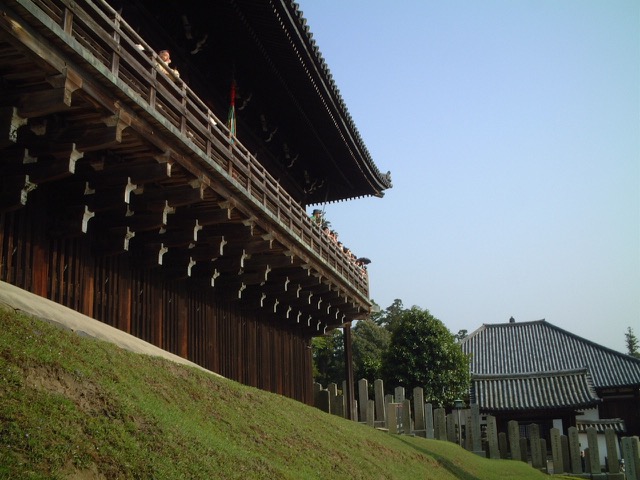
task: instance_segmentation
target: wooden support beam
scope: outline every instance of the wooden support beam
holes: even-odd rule
[[[39,156],[38,162],[30,164],[28,169],[35,183],[41,184],[58,180],[75,174],[76,162],[82,158],[84,154],[76,149],[74,144],[67,144],[64,149],[58,149],[49,153],[50,156],[45,157]]]
[[[133,118],[131,114],[124,108],[123,108],[119,102],[116,103],[117,110],[115,114],[107,117],[103,118],[103,122],[107,127],[116,129],[116,137],[119,144],[122,140],[123,131],[127,128],[131,126]]]
[[[100,216],[100,223],[108,228],[127,227],[136,232],[158,231],[166,225],[162,212],[145,212],[141,213],[133,212],[129,214],[124,213],[119,211],[107,211],[107,213]]]
[[[258,253],[259,254],[253,254],[250,260],[249,264],[253,266],[264,266],[268,265],[274,270],[278,270],[285,267],[295,267],[296,265],[293,257],[288,256],[279,254],[275,254],[271,255]]]
[[[239,230],[235,227],[245,228],[241,226],[229,224],[217,226],[212,230],[211,226],[206,227],[198,233],[198,242],[206,243],[208,244],[217,242],[219,238],[223,238],[224,240],[221,245],[221,254],[224,256],[240,255],[247,237],[245,230]]]
[[[86,161],[86,166],[77,172],[83,174],[93,185],[102,185],[107,186],[115,184],[120,184],[128,178],[137,185],[142,185],[162,181],[171,178],[172,163],[146,163],[134,165],[127,163],[115,165],[109,165],[102,162],[94,162],[90,164]]]
[[[53,157],[59,159],[68,159],[73,156],[76,160],[83,158],[83,153],[78,150],[74,142],[65,142],[51,141],[48,137],[44,136],[39,138],[34,141],[28,141],[22,142],[22,138],[20,143],[26,146],[29,150],[29,154],[33,157]]]
[[[220,267],[220,264],[216,263],[217,257],[216,256],[217,250],[215,246],[202,246],[198,245],[193,248],[185,247],[170,247],[163,257],[162,264],[168,267],[173,268],[183,274],[190,276],[206,276],[208,279],[212,274],[214,269]]]
[[[13,175],[28,174],[32,183],[41,184],[61,179],[72,175],[75,171],[76,162],[82,158],[83,154],[77,151],[74,144],[64,144],[66,145],[48,151],[44,153],[37,150],[28,150],[24,148],[18,147],[9,148],[3,152],[3,160],[0,164],[0,172],[4,175]]]
[[[88,205],[91,210],[95,212],[104,211],[116,208],[121,208],[125,204],[130,204],[132,196],[131,193],[137,187],[128,179],[127,183],[105,188],[93,188],[90,186],[86,189],[82,201]],[[131,210],[136,211],[133,207]]]
[[[63,210],[53,212],[51,222],[51,226],[48,233],[51,237],[58,238],[72,238],[86,234],[89,228],[89,224],[93,225],[93,220],[95,213],[90,210],[87,205],[68,205]]]
[[[284,298],[295,295],[295,292],[287,291],[285,285],[285,281],[278,279],[274,280],[272,277],[272,271],[268,275],[267,281],[261,287],[261,291],[270,296],[278,295]]]
[[[273,314],[286,315],[287,306],[280,298],[265,293],[260,286],[244,283],[247,285],[242,295],[243,306],[250,309],[261,309],[268,314]]]
[[[2,150],[2,153],[0,161],[0,173],[3,175],[15,175],[28,174],[27,169],[27,165],[35,163],[38,161],[37,157],[31,155],[30,151],[26,148],[19,146],[12,146]]]
[[[104,229],[100,234],[96,240],[96,248],[99,250],[100,254],[109,256],[122,254],[129,251],[131,241],[137,234],[128,227],[115,227],[108,229]]]
[[[242,282],[248,285],[263,285],[267,282],[270,269],[268,267],[260,271],[249,272],[243,271],[239,275],[242,280]]]
[[[28,119],[19,115],[18,110],[15,106],[5,106],[0,108],[0,149],[15,144],[18,139],[18,130],[23,126],[27,124]]]
[[[18,101],[17,110],[20,117],[27,118],[41,117],[60,112],[68,111],[72,105],[72,97],[74,92],[82,87],[83,81],[81,76],[68,66],[66,66],[63,73],[51,76],[47,78],[48,83],[53,87],[51,88],[25,93],[21,95]]]
[[[198,243],[191,247],[186,250],[186,251],[189,256],[200,262],[207,261],[211,262],[220,257],[220,249],[219,244],[206,244]]]
[[[166,247],[177,248],[186,248],[195,243],[193,240],[193,232],[186,230],[179,231],[175,230],[165,231],[159,230],[161,231],[140,231],[134,242],[135,244],[150,245],[156,246],[163,243]]]
[[[214,267],[218,269],[221,272],[230,272],[238,275],[242,269],[242,261],[243,261],[241,256],[227,256],[223,257],[219,257],[213,261]]]
[[[193,226],[197,224],[203,227],[222,224],[229,221],[229,210],[225,209],[208,208],[203,206],[194,205],[193,207],[180,208],[175,216],[172,217],[170,224],[170,228],[193,228]]]
[[[18,102],[18,112],[21,117],[27,118],[40,117],[64,111],[69,109],[71,105],[71,93],[65,87],[33,92],[23,95]]]
[[[89,129],[81,135],[78,135],[76,142],[78,150],[85,152],[90,152],[112,148],[116,147],[122,141],[121,133],[116,126],[111,127],[106,126],[102,127]]]
[[[273,312],[274,314],[278,313],[278,308],[280,304],[280,300],[277,298],[276,297],[273,301]]]
[[[2,189],[0,192],[0,211],[9,211],[21,208],[27,204],[28,194],[37,188],[37,184],[31,182],[29,175],[17,175],[13,176],[6,176],[2,177]]]
[[[237,237],[229,236],[230,244],[225,250],[225,254],[229,254],[244,253],[248,255],[261,254],[268,251],[269,244],[258,238],[253,238],[245,236],[243,237]],[[247,233],[245,229],[242,233]]]
[[[203,185],[197,182],[193,182],[192,185],[181,185],[163,188],[159,187],[149,188],[145,187],[141,194],[136,195],[131,198],[131,205],[134,210],[143,210],[164,209],[167,203],[173,207],[179,207],[202,202],[204,198],[204,189]]]
[[[319,285],[319,279],[309,274],[309,270],[296,265],[294,262],[294,266],[290,267],[288,265],[275,269],[272,275],[272,278],[290,278],[289,290],[299,284],[304,288],[313,288]]]
[[[261,235],[262,240],[263,240],[269,244],[269,249],[273,249],[274,247],[274,242],[275,238],[273,234],[271,233],[266,233]]]

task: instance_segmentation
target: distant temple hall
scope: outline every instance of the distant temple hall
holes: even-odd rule
[[[500,428],[505,429],[508,420],[517,420],[524,436],[528,436],[526,429],[533,423],[540,425],[541,433],[547,437],[550,429],[555,427],[566,433],[569,427],[576,427],[581,436],[581,445],[587,445],[586,429],[593,426],[602,434],[606,428],[612,428],[619,436],[640,435],[640,359],[614,351],[559,328],[546,321],[516,322],[512,319],[507,323],[483,325],[462,341],[463,351],[471,355],[471,402],[478,404],[482,412],[496,416]],[[604,456],[604,446],[599,450]]]
[[[351,322],[370,314],[369,285],[366,267],[309,218],[307,207],[368,196],[380,197],[391,185],[390,174],[379,172],[355,126],[297,4],[291,0],[123,1],[3,0],[0,21],[0,117],[2,160],[0,167],[0,279],[89,315],[239,382],[313,403],[310,339],[342,325],[348,340]]]

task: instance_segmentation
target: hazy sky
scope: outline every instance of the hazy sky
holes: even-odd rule
[[[636,0],[482,0],[399,0],[297,0],[372,158],[382,172],[391,170],[394,187],[382,199],[370,198],[325,205],[326,216],[345,243],[359,255],[369,257],[371,297],[384,308],[398,298],[408,307],[415,305],[428,309],[455,333],[462,328],[471,332],[485,323],[546,319],[554,325],[618,351],[626,351],[624,332],[629,325],[640,338],[640,3]]]

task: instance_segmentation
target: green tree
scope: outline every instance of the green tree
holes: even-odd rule
[[[458,332],[455,336],[456,341],[459,343],[467,337],[468,333],[469,332],[465,329],[462,329],[458,331]]]
[[[629,326],[625,334],[627,349],[627,353],[631,356],[636,358],[640,358],[639,344],[638,340],[633,331]]]
[[[391,305],[384,310],[382,310],[371,315],[371,320],[375,322],[378,326],[384,327],[390,330],[396,319],[398,319],[404,310],[403,302],[399,299],[395,299]]]
[[[312,341],[313,372],[314,380],[326,388],[329,383],[336,383],[340,389],[345,375],[344,350],[344,346],[342,329],[334,329],[325,335],[320,337],[314,337]]]
[[[384,381],[387,387],[400,386],[411,389],[418,386],[423,387],[426,400],[441,406],[453,405],[454,399],[467,396],[470,380],[468,356],[463,353],[454,336],[441,321],[431,315],[429,311],[415,306],[408,310],[404,310],[394,322],[391,332],[390,346],[383,358]]]
[[[362,378],[366,378],[371,386],[376,379],[381,378],[382,359],[384,352],[388,349],[390,338],[390,332],[386,329],[380,326],[374,320],[368,319],[358,321],[352,330],[352,341],[353,353],[354,373],[356,381]]]

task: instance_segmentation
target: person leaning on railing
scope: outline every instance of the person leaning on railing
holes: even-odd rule
[[[170,56],[170,52],[167,50],[161,50],[158,54],[158,59],[155,64],[156,69],[161,72],[170,77],[176,80],[180,78],[180,74],[178,70],[170,67],[171,60]]]
[[[322,211],[318,209],[314,209],[310,217],[311,223],[321,228],[322,232],[330,239],[337,244],[338,249],[343,253],[347,260],[353,263],[358,269],[363,277],[366,275],[366,267],[354,253],[340,241],[338,241],[338,234],[336,231],[329,228],[329,222],[324,219]]]
[[[323,218],[322,211],[318,209],[314,209],[310,218],[313,224],[322,227],[323,223]]]

